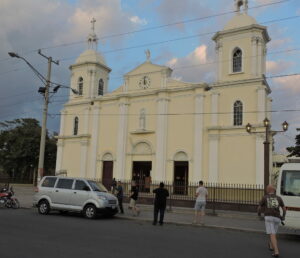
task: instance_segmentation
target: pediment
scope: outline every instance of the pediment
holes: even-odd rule
[[[152,64],[151,62],[147,61],[146,61],[132,70],[126,74],[124,75],[127,76],[132,76],[147,73],[151,73],[160,72],[164,70],[168,71],[170,74],[172,71],[172,69],[166,66],[156,65],[158,64]]]

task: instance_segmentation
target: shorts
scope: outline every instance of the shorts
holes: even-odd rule
[[[206,202],[207,201],[196,201],[194,209],[197,211],[204,211],[205,210]]]
[[[278,230],[279,225],[281,221],[279,218],[271,216],[265,216],[265,221],[266,233],[269,234],[276,234]]]
[[[134,208],[136,205],[136,200],[135,200],[131,198],[130,200],[129,207],[130,208]]]

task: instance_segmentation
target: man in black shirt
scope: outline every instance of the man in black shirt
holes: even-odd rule
[[[169,195],[169,194],[168,190],[164,188],[164,183],[160,182],[160,187],[152,191],[155,195],[154,208],[154,218],[153,225],[157,225],[158,213],[160,213],[160,217],[159,224],[162,225],[163,225],[164,215],[166,207],[167,198]]]
[[[135,182],[133,180],[132,185],[130,198],[129,209],[131,209],[133,213],[133,216],[138,216],[140,214],[140,210],[136,205],[136,203],[138,199],[138,194],[139,192],[138,187],[137,187]]]

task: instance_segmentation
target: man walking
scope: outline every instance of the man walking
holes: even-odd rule
[[[159,224],[162,225],[163,225],[164,217],[164,215],[166,207],[167,198],[169,195],[169,194],[168,190],[164,188],[164,184],[165,183],[161,182],[159,188],[157,188],[152,192],[155,194],[154,209],[154,216],[153,225],[156,225],[157,223],[158,217],[158,213],[160,213],[160,217]]]
[[[139,191],[137,186],[136,185],[135,181],[132,181],[132,185],[130,198],[129,209],[131,209],[133,213],[133,216],[138,216],[140,214],[140,210],[136,205],[136,203],[138,199],[138,195]]]
[[[276,235],[279,225],[281,221],[284,221],[286,212],[286,209],[284,204],[282,198],[281,198],[275,194],[276,189],[271,185],[268,185],[266,189],[266,193],[267,193],[262,199],[260,202],[258,209],[258,215],[260,216],[262,211],[262,207],[264,209],[263,213],[264,213],[266,232],[270,237],[268,245],[270,251],[274,251],[275,252],[271,255],[274,257],[279,257],[279,252]],[[283,214],[284,215],[280,216],[280,207],[282,208]]]
[[[116,198],[117,196],[119,206],[119,210],[121,214],[124,214],[123,203],[123,188],[121,182],[122,181],[118,181],[116,189],[117,195],[116,193]]]
[[[196,194],[195,211],[195,215],[194,222],[195,224],[199,223],[203,225],[204,223],[205,209],[208,192],[206,188],[204,186],[203,181],[201,181],[199,182],[199,186],[196,190]]]

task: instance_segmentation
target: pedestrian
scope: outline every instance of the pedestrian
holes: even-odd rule
[[[195,208],[195,213],[194,222],[195,224],[200,223],[201,225],[205,225],[204,224],[205,208],[208,195],[208,192],[204,185],[203,181],[199,181],[199,186],[196,190],[196,200],[194,210]]]
[[[119,212],[122,214],[124,214],[123,203],[123,196],[124,198],[122,183],[121,185],[121,181],[118,181],[116,189],[116,195],[118,200],[119,208]]]
[[[112,194],[115,194],[117,183],[115,178],[113,178],[112,181],[111,186],[111,190]]]
[[[269,238],[268,247],[270,251],[273,251],[272,256],[275,257],[279,257],[279,252],[276,235],[280,223],[284,221],[286,213],[286,209],[283,201],[282,198],[276,195],[276,190],[273,185],[268,185],[266,188],[266,194],[262,199],[259,204],[258,211],[258,215],[260,216],[263,208],[264,217],[265,221],[266,232],[269,236]],[[281,217],[280,213],[280,206],[281,208],[283,213]]]
[[[154,209],[154,216],[153,225],[156,225],[157,223],[158,217],[158,213],[160,213],[160,217],[159,224],[162,225],[163,225],[165,209],[166,209],[167,197],[169,197],[169,193],[167,189],[164,188],[164,184],[162,181],[159,186],[159,188],[154,189],[153,192],[155,194]]]
[[[148,177],[145,177],[145,192],[149,193],[150,192],[150,188],[152,181],[150,174]]]
[[[140,210],[137,206],[136,203],[138,199],[138,197],[139,191],[137,186],[136,185],[135,181],[132,181],[131,193],[130,198],[129,209],[131,209],[133,213],[133,216],[138,216],[140,214]]]

